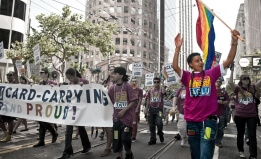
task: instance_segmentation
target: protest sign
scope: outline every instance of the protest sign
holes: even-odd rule
[[[141,77],[142,75],[142,63],[133,63],[132,66],[132,76],[135,77]]]

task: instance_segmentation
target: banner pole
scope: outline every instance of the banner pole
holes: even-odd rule
[[[197,0],[204,5],[212,14],[213,15],[219,19],[227,28],[229,28],[230,31],[233,31],[233,29],[227,24],[216,14],[205,4],[200,0]],[[243,43],[244,39],[238,35],[237,36]]]

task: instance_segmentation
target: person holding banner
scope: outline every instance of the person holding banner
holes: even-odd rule
[[[210,159],[213,157],[215,146],[215,139],[217,131],[217,125],[218,119],[217,117],[218,107],[216,91],[215,82],[220,76],[226,74],[224,69],[228,68],[230,64],[232,64],[236,54],[239,32],[235,30],[231,31],[232,37],[232,41],[230,50],[226,60],[221,64],[214,67],[208,70],[203,69],[204,64],[202,59],[199,53],[192,53],[188,56],[187,61],[188,64],[193,71],[191,73],[187,71],[183,70],[179,67],[179,56],[181,48],[183,41],[179,33],[175,38],[175,43],[176,47],[172,65],[177,74],[181,77],[181,81],[184,85],[186,89],[186,93],[184,115],[185,119],[187,122],[187,127],[188,141],[190,145],[191,155],[192,159]]]
[[[65,141],[65,147],[63,153],[63,155],[57,159],[68,159],[73,155],[72,140],[73,129],[73,125],[68,125],[66,126]],[[66,70],[65,75],[66,73],[66,78],[70,81],[69,85],[75,85],[79,84],[81,85],[85,84],[89,84],[89,81],[83,78],[80,78],[81,76],[79,72],[73,68],[70,68]],[[81,138],[81,142],[83,147],[83,149],[80,154],[84,154],[90,151],[91,147],[91,144],[88,137],[86,130],[84,126],[78,126],[80,138]]]
[[[13,130],[14,135],[15,134],[17,129],[20,125],[22,123],[22,121],[25,127],[24,129],[20,130],[21,132],[24,131],[28,131],[29,130],[27,126],[27,120],[25,119],[19,118]],[[28,79],[24,76],[21,76],[20,79],[20,84],[29,84],[30,83]]]
[[[101,157],[105,157],[110,155],[111,154],[111,150],[113,141],[113,132],[112,127],[107,127],[102,129],[105,131],[106,135],[106,141],[107,139],[106,147],[100,156]],[[101,84],[108,89],[113,85],[113,82],[112,75],[114,72],[114,70],[115,66],[110,66],[109,69],[109,75],[106,80]],[[104,132],[102,132],[99,136],[104,135]]]
[[[132,139],[131,141],[132,133],[132,126],[135,110],[135,105],[137,105],[137,99],[138,99],[132,87],[128,82],[128,75],[126,75],[126,69],[122,67],[115,67],[114,72],[112,75],[112,78],[115,84],[109,88],[108,94],[114,106],[113,119],[113,133],[114,131],[113,140],[113,150],[118,153],[118,155],[117,159],[122,159],[122,150],[124,145],[124,147],[126,152],[126,156],[125,159],[134,159],[133,154],[131,149]]]
[[[164,86],[160,87],[161,79],[157,77],[153,78],[154,86],[151,90],[148,91],[146,106],[146,111],[148,115],[148,121],[150,129],[150,140],[148,143],[148,145],[152,145],[156,144],[156,139],[157,141],[156,134],[156,125],[158,130],[158,134],[161,142],[164,142],[163,124],[162,120],[163,114],[163,100],[165,92],[165,88]]]
[[[138,126],[139,117],[140,113],[140,108],[143,96],[143,90],[137,86],[137,81],[138,83],[137,79],[133,78],[131,80],[131,85],[138,99],[138,102],[136,106],[135,107],[135,113],[133,122],[132,127],[133,127],[132,132],[132,142],[136,142],[136,138]]]
[[[45,122],[39,121],[39,126],[40,124],[39,131],[39,142],[36,144],[32,146],[35,147],[40,147],[45,145],[45,136],[46,130],[49,130],[52,135],[52,143],[56,142],[58,135],[58,134],[54,128],[52,124]],[[53,81],[49,80],[50,73],[48,69],[49,68],[42,68],[40,72],[40,77],[41,75],[42,81],[38,84],[41,85],[49,85],[54,86],[52,85],[56,85],[58,84]]]
[[[3,136],[1,137],[0,142],[6,142],[11,141],[11,137],[13,132],[13,120],[14,120],[17,118],[8,116],[0,115],[0,127],[4,132]],[[13,72],[11,71],[6,75],[7,77],[8,83],[13,84],[19,83],[18,82],[17,70],[16,67],[13,68],[17,71]],[[8,132],[5,125],[5,124],[6,123],[8,123]],[[14,67],[15,65],[15,63],[13,60]]]

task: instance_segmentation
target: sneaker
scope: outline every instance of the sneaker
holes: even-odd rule
[[[115,159],[122,159],[122,157],[118,157]]]
[[[181,137],[178,133],[177,135],[173,137],[177,140],[181,140]]]
[[[11,141],[11,135],[7,134],[0,142],[6,142]]]
[[[74,140],[79,139],[79,137],[77,136],[75,136],[71,139]]]
[[[159,137],[161,142],[164,142],[164,136],[162,135],[164,135],[163,131],[162,133],[158,133]]]
[[[246,139],[245,141],[248,146],[249,144],[249,139]]]
[[[99,156],[102,157],[106,157],[110,155],[111,153],[111,149],[104,149],[103,153]]]
[[[56,159],[69,159],[71,155],[69,154],[64,154],[60,157]]]
[[[45,146],[45,142],[42,142],[40,141],[36,144],[32,146],[34,147],[38,147]]]
[[[6,132],[5,130],[4,133],[0,140],[3,140],[8,134],[7,130]]]
[[[101,139],[102,141],[104,138],[104,132],[101,132],[99,136]]]
[[[132,152],[129,154],[126,153],[125,158],[126,159],[134,159],[133,153]]]
[[[224,147],[223,146],[222,143],[217,143],[216,146],[220,148]]]
[[[152,145],[156,144],[156,140],[150,140],[148,143],[148,145]]]
[[[132,138],[132,143],[136,142],[136,138]]]
[[[245,156],[244,152],[240,151],[239,154],[240,159],[241,158],[245,158]]]
[[[53,137],[52,135],[52,143],[56,142],[58,135],[57,131]]]
[[[25,129],[20,130],[20,132],[26,131],[30,130],[27,128]]]
[[[187,142],[187,138],[185,137],[184,137],[181,142],[181,146],[184,146]]]
[[[89,152],[91,148],[90,146],[90,148],[86,148],[81,151],[81,154],[85,154]]]

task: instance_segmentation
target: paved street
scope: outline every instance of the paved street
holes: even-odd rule
[[[45,140],[46,144],[44,147],[36,148],[32,148],[32,145],[37,142],[37,126],[35,122],[29,120],[29,131],[25,132],[20,132],[21,129],[23,129],[23,125],[21,125],[16,134],[14,134],[11,142],[5,143],[0,143],[0,159],[54,159],[61,156],[63,151],[64,143],[64,136],[65,126],[59,127],[59,136],[57,142],[51,145],[51,137],[48,132]],[[176,122],[171,123],[170,121],[168,125],[164,125],[165,135],[165,142],[160,144],[159,139],[156,145],[149,146],[147,143],[149,140],[149,135],[148,126],[143,118],[139,125],[139,131],[136,142],[132,144],[133,152],[136,159],[190,159],[189,146],[181,147],[179,141],[174,140],[174,136],[177,132]],[[239,158],[236,146],[236,131],[235,124],[230,123],[225,130],[225,136],[223,140],[223,148],[220,149],[216,146],[214,159],[235,159]],[[80,139],[73,140],[73,146],[75,154],[70,158],[75,159],[98,159],[100,154],[105,147],[106,140],[100,140],[99,136],[95,139],[92,139],[90,134],[91,134],[90,128],[86,128],[88,132],[92,145],[92,149],[89,153],[82,155],[78,152],[82,149]],[[258,135],[257,141],[258,143],[258,156],[261,157],[261,127],[258,127],[257,135]],[[111,159],[116,158],[116,153],[104,158]],[[249,152],[247,145],[245,145],[245,153],[248,158]],[[4,132],[0,131],[0,136]]]

